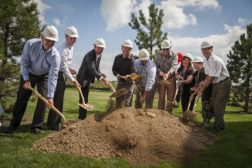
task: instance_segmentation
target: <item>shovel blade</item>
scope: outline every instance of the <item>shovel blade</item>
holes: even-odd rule
[[[79,104],[79,106],[88,111],[93,111],[94,107],[94,105],[88,104]]]
[[[128,92],[128,90],[124,88],[120,89],[117,90],[117,91],[110,95],[110,97],[120,97],[127,94]]]

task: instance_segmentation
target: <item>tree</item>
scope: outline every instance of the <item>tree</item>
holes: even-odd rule
[[[242,107],[245,113],[251,112],[251,108],[252,94],[252,84],[251,86],[252,80],[252,24],[251,24],[247,26],[247,33],[240,36],[240,40],[235,41],[235,43],[228,55],[227,55],[229,59],[227,68],[228,67],[233,85],[232,94],[232,102]]]
[[[147,20],[142,11],[143,10],[139,10],[139,17],[136,17],[135,14],[131,14],[131,20],[128,24],[132,29],[137,31],[137,35],[135,40],[134,40],[138,47],[138,49],[145,48],[150,51],[150,55],[152,55],[153,50],[155,46],[158,46],[159,50],[162,41],[167,38],[167,33],[163,33],[161,30],[162,24],[163,24],[163,20],[162,19],[164,15],[163,10],[159,9],[155,7],[155,4],[151,4],[148,9],[149,9],[149,18],[147,22]]]
[[[40,24],[38,16],[39,14],[37,9],[37,5],[30,0],[0,0],[0,45],[0,100],[2,104],[6,110],[6,103],[10,97],[14,96],[16,90],[16,86],[19,76],[19,66],[17,62],[16,56],[20,56],[25,42],[29,39],[34,37],[38,37],[39,33],[39,24]]]

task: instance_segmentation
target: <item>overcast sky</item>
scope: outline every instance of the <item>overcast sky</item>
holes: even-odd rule
[[[173,45],[172,49],[176,52],[180,51],[184,53],[190,53],[194,56],[201,56],[200,45],[202,41],[207,40],[211,41],[214,45],[214,52],[219,56],[225,59],[228,52],[235,41],[238,40],[240,35],[246,31],[246,25],[252,22],[252,0],[160,0],[32,0],[38,3],[40,14],[40,19],[42,24],[50,24],[54,25],[58,28],[60,35],[60,40],[55,44],[57,46],[64,41],[64,32],[67,27],[72,25],[78,29],[80,37],[77,41],[75,47],[73,63],[73,68],[78,69],[85,54],[93,48],[92,44],[96,38],[101,37],[105,39],[107,47],[104,51],[101,64],[101,71],[105,72],[111,80],[114,79],[111,70],[114,57],[121,52],[121,43],[126,39],[134,40],[136,36],[136,32],[131,29],[128,25],[131,13],[137,13],[141,8],[147,17],[148,11],[148,6],[152,3],[164,11],[163,26],[162,31],[168,33],[168,38],[172,41]],[[135,44],[132,52],[137,53],[137,48]]]

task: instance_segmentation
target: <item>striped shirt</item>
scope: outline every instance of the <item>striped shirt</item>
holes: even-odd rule
[[[140,60],[138,59],[134,61],[134,64],[136,73],[143,76],[143,78],[140,83],[141,87],[144,87],[145,89],[145,91],[149,91],[153,88],[155,81],[156,71],[156,67],[154,63],[150,60],[149,59],[146,65],[142,65]]]

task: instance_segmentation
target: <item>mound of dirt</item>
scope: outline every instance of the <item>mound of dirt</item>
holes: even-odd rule
[[[202,129],[186,125],[181,122],[179,118],[166,112],[152,109],[147,110],[128,108],[124,108],[108,114],[98,119],[94,116],[88,117],[87,119],[79,121],[70,125],[62,131],[53,133],[46,137],[36,142],[33,147],[37,150],[47,152],[56,152],[74,154],[95,158],[120,157],[127,160],[130,163],[136,165],[156,164],[162,160],[175,161],[184,161],[196,156],[217,138],[214,135]]]

